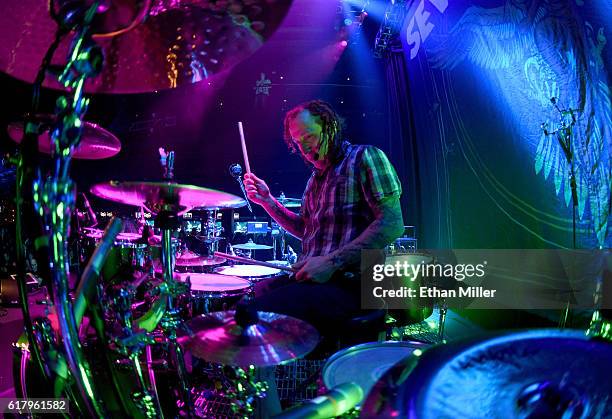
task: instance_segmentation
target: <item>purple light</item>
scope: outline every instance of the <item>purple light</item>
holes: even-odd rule
[[[343,47],[345,47],[349,44],[348,43],[346,40],[342,40],[340,43],[340,45]]]

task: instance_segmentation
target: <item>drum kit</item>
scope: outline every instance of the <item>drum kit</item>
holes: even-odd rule
[[[248,242],[231,246],[244,254],[218,252],[219,235],[213,214],[199,238],[210,246],[205,255],[189,249],[176,237],[184,214],[194,209],[212,212],[245,206],[243,198],[207,187],[176,183],[173,178],[173,153],[162,153],[163,182],[105,182],[93,186],[89,192],[102,199],[153,213],[156,234],[141,223],[131,232],[122,218],[112,218],[104,230],[86,226],[77,231],[86,262],[74,282],[66,245],[76,211],[76,186],[70,175],[71,159],[106,159],[121,151],[121,142],[109,131],[83,119],[89,103],[84,92],[121,93],[148,92],[195,82],[231,67],[254,50],[276,30],[289,8],[291,0],[213,2],[203,1],[12,1],[0,17],[4,38],[0,46],[0,71],[34,84],[33,110],[24,120],[8,125],[9,136],[21,146],[16,161],[17,276],[25,333],[15,345],[17,357],[15,384],[17,397],[67,397],[73,417],[191,417],[198,414],[198,401],[206,394],[221,391],[237,417],[253,416],[255,400],[265,396],[266,386],[258,377],[261,368],[287,363],[312,351],[320,339],[316,330],[304,321],[277,313],[255,312],[242,301],[259,281],[293,271],[288,261],[255,262],[252,253],[277,247]],[[479,405],[491,412],[514,412],[522,418],[557,412],[562,417],[611,416],[609,346],[577,336],[545,332],[507,336],[459,347],[443,346],[432,351],[417,343],[387,343],[359,345],[330,357],[322,376],[330,390],[356,380],[367,397],[361,409],[367,416],[447,417],[465,401],[464,416],[482,416]],[[50,260],[44,277],[46,317],[34,318],[29,311],[24,240],[35,239],[40,256]],[[497,379],[526,383],[526,377],[532,379],[526,386],[513,388],[502,404],[488,398],[486,406],[478,401],[482,379],[502,391]],[[42,86],[66,89],[66,95],[57,99],[55,115],[38,114],[38,92]],[[54,162],[48,176],[42,176],[38,153],[49,154]],[[278,201],[289,208],[300,206],[300,200],[281,196]],[[600,368],[585,366],[585,355]],[[569,367],[566,376],[557,368],[559,364]]]

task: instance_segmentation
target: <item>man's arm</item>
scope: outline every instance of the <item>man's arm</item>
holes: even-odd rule
[[[273,197],[266,182],[251,173],[244,174],[244,183],[248,198],[252,201],[262,206],[267,213],[280,225],[291,234],[302,240],[304,230],[304,224],[302,216],[295,213],[286,208],[277,200]]]
[[[379,201],[378,205],[372,208],[374,210],[375,220],[356,238],[344,246],[326,256],[337,270],[352,265],[358,264],[361,259],[361,250],[366,249],[381,249],[390,244],[404,233],[404,227],[402,213],[399,198],[398,196],[389,196]]]
[[[272,199],[261,204],[265,211],[282,227],[295,237],[302,239],[304,231],[304,225],[303,218],[298,214],[297,214],[285,207],[277,200],[273,197],[269,197]]]
[[[376,219],[356,238],[344,246],[325,256],[313,257],[292,266],[300,270],[296,276],[297,281],[310,280],[317,282],[327,282],[336,271],[359,264],[361,259],[361,249],[382,249],[404,233],[404,228],[399,196],[394,195],[384,198],[372,207]]]

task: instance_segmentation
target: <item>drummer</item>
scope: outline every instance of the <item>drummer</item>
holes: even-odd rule
[[[362,249],[381,249],[403,234],[403,221],[400,205],[401,185],[396,172],[383,151],[371,145],[353,145],[342,138],[342,120],[329,104],[320,100],[313,100],[296,106],[286,114],[284,122],[284,137],[290,152],[299,152],[313,172],[306,186],[300,213],[291,212],[275,199],[265,181],[250,172],[243,175],[248,199],[262,206],[269,215],[291,234],[302,240],[302,252],[295,268],[299,269],[294,278],[280,282],[269,292],[255,299],[254,304],[257,310],[287,314],[307,321],[316,327],[324,336],[334,332],[337,326],[360,312],[360,295],[359,268]],[[351,280],[344,272],[356,272]]]

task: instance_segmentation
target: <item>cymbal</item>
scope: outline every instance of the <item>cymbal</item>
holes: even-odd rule
[[[109,11],[96,17],[100,22],[94,22],[95,41],[102,48],[105,59],[101,74],[84,85],[88,93],[144,93],[194,83],[229,69],[255,52],[280,26],[291,5],[292,0],[245,0],[219,1],[197,0],[160,0],[156,1],[134,0],[111,0]],[[46,0],[11,0],[3,9],[0,19],[0,35],[4,41],[0,45],[0,71],[32,84],[44,55],[53,40],[56,24],[49,15]],[[51,65],[64,65],[74,34],[71,33],[62,40],[51,60]],[[45,86],[57,89],[63,89],[52,77],[46,77]]]
[[[277,199],[284,207],[289,208],[296,208],[301,207],[302,203],[302,200],[298,198],[287,198],[277,197]]]
[[[226,262],[225,258],[214,256],[215,257],[201,256],[196,254],[190,251],[188,251],[181,254],[176,257],[175,266],[182,267],[205,266],[215,266],[220,265]]]
[[[612,413],[612,365],[609,361],[612,354],[612,346],[606,342],[588,339],[582,331],[542,329],[508,334],[496,334],[476,339],[439,346],[405,358],[381,376],[368,395],[361,411],[362,417],[417,417],[426,419],[444,417],[508,417],[510,411],[510,417],[609,417]]]
[[[72,158],[78,159],[93,160],[103,159],[115,156],[121,149],[121,143],[119,139],[110,132],[98,125],[90,122],[84,122],[84,126],[81,138],[79,143],[72,154]],[[55,115],[43,115],[35,116],[36,120],[41,122],[46,128],[44,132],[38,137],[38,148],[41,153],[51,154],[51,142],[50,131],[55,119]],[[7,128],[8,133],[10,138],[17,143],[21,143],[24,132],[24,121],[20,121],[10,123]]]
[[[267,250],[272,249],[272,246],[253,243],[252,242],[248,242],[248,243],[233,245],[231,246],[235,249],[244,250]]]
[[[169,206],[171,211],[184,212],[197,206],[202,207],[209,207],[238,208],[246,205],[245,200],[234,195],[212,189],[189,185],[163,182],[122,182],[112,181],[95,185],[90,189],[91,193],[101,198],[133,206],[143,206],[151,212],[157,213],[162,209]]]
[[[258,312],[259,319],[257,323],[244,328],[238,325],[234,317],[235,311],[220,311],[199,316],[189,321],[188,326],[193,332],[192,336],[183,336],[178,339],[192,355],[207,361],[228,365],[235,365],[245,367],[249,365],[260,366],[267,366],[278,365],[290,360],[306,355],[317,345],[319,335],[315,328],[306,322],[289,316],[266,312]]]

